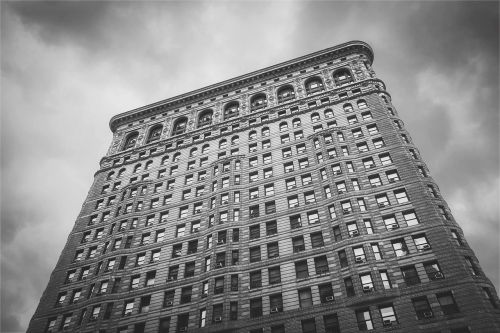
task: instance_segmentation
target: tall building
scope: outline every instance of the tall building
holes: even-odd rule
[[[377,79],[372,68],[373,52],[366,43],[353,41],[121,114],[110,119],[113,141],[96,174],[91,188],[27,332],[199,332],[292,333],[377,331],[458,333],[463,332],[500,332],[500,313],[496,291],[484,273],[399,116],[382,81]]]

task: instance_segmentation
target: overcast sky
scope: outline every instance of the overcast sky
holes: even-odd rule
[[[1,1],[1,112],[1,268],[2,332],[25,331],[89,189],[100,158],[105,154],[112,138],[107,122],[115,114],[351,40],[364,40],[373,47],[375,55],[374,68],[378,76],[385,81],[394,103],[445,197],[488,276],[499,287],[499,115],[498,2],[443,2],[439,3],[353,2],[142,2],[51,2],[13,2]]]

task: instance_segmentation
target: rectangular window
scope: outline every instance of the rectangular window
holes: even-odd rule
[[[373,330],[373,325],[371,317],[370,311],[367,307],[366,309],[361,309],[356,311],[356,316],[358,327],[359,330],[362,331]]]
[[[435,294],[441,307],[442,312],[443,311],[444,315],[448,315],[460,312],[453,296],[452,292],[444,292],[442,293]]]
[[[404,280],[407,286],[415,285],[420,283],[420,279],[416,270],[415,266],[411,265],[411,266],[402,267],[401,270]]]
[[[422,296],[422,297],[413,298],[412,301],[413,306],[418,319],[428,319],[433,317],[433,313],[430,305],[426,296]]]
[[[313,304],[311,289],[309,288],[298,289],[299,301],[299,306],[302,308],[311,307]]]
[[[392,326],[393,324],[397,324],[397,319],[395,313],[394,308],[392,304],[389,304],[385,305],[379,306],[379,310],[383,325],[384,326]]]
[[[269,283],[271,285],[281,283],[281,276],[280,267],[278,266],[267,269],[269,270],[268,271]]]
[[[307,262],[308,261],[305,260],[301,261],[295,262],[295,266],[296,276],[297,279],[301,279],[308,278],[309,276],[307,264]]]
[[[267,244],[267,248],[268,258],[270,259],[275,258],[279,256],[279,247],[278,242],[272,242],[274,243],[269,243]]]

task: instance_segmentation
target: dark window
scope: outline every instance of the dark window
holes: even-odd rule
[[[433,317],[433,313],[427,298],[426,296],[422,296],[422,297],[413,298],[412,301],[416,314],[418,319],[426,319],[431,318]]]
[[[310,319],[301,320],[302,332],[303,333],[317,333],[315,320],[314,318],[310,318]]]
[[[253,318],[259,317],[262,316],[262,300],[259,296],[259,298],[255,298],[250,300],[250,317]]]
[[[310,277],[309,276],[308,269],[306,260],[301,261],[295,262],[295,264],[296,278],[301,279]]]
[[[459,312],[459,310],[452,293],[450,292],[445,292],[437,294],[436,295],[436,296],[443,312],[446,315],[454,314]]]
[[[280,266],[275,266],[277,267],[272,267],[268,269],[269,284],[276,284],[281,283],[281,277]]]
[[[408,266],[401,268],[401,271],[405,282],[407,286],[415,285],[420,283],[420,279],[416,270],[415,266]]]

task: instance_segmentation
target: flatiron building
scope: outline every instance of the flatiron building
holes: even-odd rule
[[[374,75],[372,50],[368,44],[355,40],[114,116],[109,123],[113,136],[108,152],[101,160],[89,192],[27,331],[31,332],[151,332],[242,332],[246,333],[313,332],[500,332],[500,314],[496,290],[484,273],[403,122],[384,83]]]

